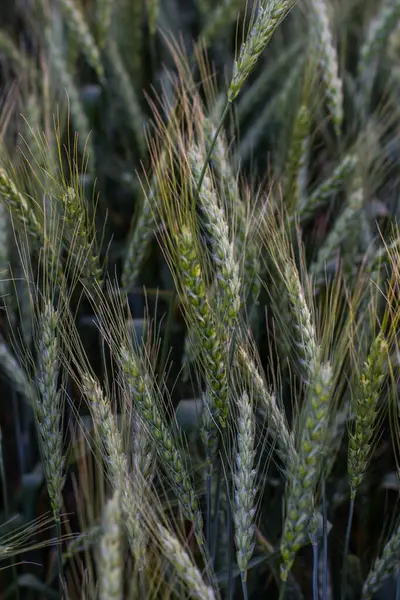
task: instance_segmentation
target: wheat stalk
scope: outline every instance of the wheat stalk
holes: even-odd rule
[[[120,498],[120,491],[117,487],[112,497],[107,503],[104,509],[103,516],[103,532],[100,543],[100,549],[98,562],[99,578],[100,600],[122,600],[123,596],[123,553],[121,529],[121,524],[122,520]]]
[[[385,545],[381,554],[369,572],[364,583],[362,593],[362,600],[370,600],[379,589],[387,578],[399,572],[400,540],[400,526],[397,527]]]

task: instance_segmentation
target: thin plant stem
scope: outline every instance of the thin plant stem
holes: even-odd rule
[[[222,474],[222,468],[221,461],[218,461],[217,481],[217,485],[216,496],[214,502],[214,514],[213,531],[213,535],[211,555],[211,563],[213,567],[214,565],[216,556],[218,532],[219,520],[218,516],[219,512]]]
[[[205,160],[197,185],[197,194],[200,191],[206,172],[212,154],[220,132],[224,123],[225,119],[230,107],[231,102],[228,99],[220,119],[219,124],[215,132],[211,143],[206,156]]]
[[[174,311],[176,303],[177,297],[177,291],[175,287],[171,298],[169,304],[165,329],[161,352],[160,363],[160,373],[162,373],[165,367],[166,362],[168,353],[168,348],[171,329],[172,327]]]
[[[322,506],[323,528],[323,562],[322,585],[322,600],[327,600],[328,578],[328,543],[327,520],[326,491],[325,479],[323,476],[322,479],[321,485],[322,491]]]
[[[279,596],[279,600],[283,600],[285,599],[286,587],[286,581],[281,581],[280,584]]]
[[[350,537],[352,525],[354,509],[355,499],[353,496],[350,500],[348,519],[346,533],[344,552],[343,562],[342,577],[341,600],[345,600],[346,596],[347,578],[348,556],[349,549],[350,543]]]
[[[212,480],[211,467],[209,467],[207,471],[206,478],[206,503],[207,507],[206,524],[206,538],[208,547],[211,555],[211,521],[212,517],[211,512],[212,499],[211,488]]]
[[[5,471],[3,457],[3,453],[2,432],[0,428],[0,474],[2,485],[2,489],[4,508],[4,515],[6,520],[10,519],[9,518],[9,509],[8,494],[8,490]],[[16,598],[19,600],[20,596],[18,581],[18,576],[16,564],[12,564],[13,582],[14,582]]]
[[[57,561],[58,565],[59,583],[60,593],[63,598],[63,566],[62,545],[62,540],[61,521],[59,512],[58,510],[58,514],[54,517],[56,517],[56,526],[57,548]]]
[[[234,586],[233,570],[232,557],[232,548],[231,541],[232,537],[231,516],[231,505],[229,499],[229,484],[228,480],[226,481],[228,502],[227,503],[227,528],[228,550],[228,558],[227,556],[228,564],[228,592],[227,596],[228,600],[233,600]]]
[[[244,600],[248,600],[247,579],[246,581],[246,579],[242,577],[242,588],[243,598]]]
[[[312,541],[313,553],[313,600],[318,600],[318,543],[315,535],[313,542]]]

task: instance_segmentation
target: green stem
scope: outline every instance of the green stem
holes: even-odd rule
[[[241,578],[242,582],[242,586],[243,600],[248,600],[247,580],[246,577],[247,573],[243,573],[241,574],[242,576]]]
[[[346,533],[343,562],[342,577],[341,600],[345,600],[346,596],[347,578],[348,556],[349,549],[350,543],[350,537],[352,525],[354,509],[355,497],[351,497],[350,501],[348,519]]]
[[[63,567],[62,544],[62,538],[61,523],[59,510],[55,515],[56,525],[57,547],[57,560],[58,564],[59,584],[61,599],[63,596]]]
[[[285,599],[286,585],[286,581],[281,581],[279,593],[279,600],[283,600]]]
[[[0,475],[2,483],[2,490],[4,506],[4,513],[6,521],[9,519],[9,514],[8,491],[5,470],[4,466],[3,453],[2,432],[0,428]],[[18,574],[16,565],[13,562],[12,567],[13,580],[15,588],[15,592],[17,600],[19,600],[20,596],[18,582]]]

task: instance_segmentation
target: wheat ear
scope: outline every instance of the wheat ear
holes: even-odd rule
[[[300,420],[302,427],[297,447],[298,453],[297,459],[291,466],[288,478],[288,489],[286,503],[286,512],[281,543],[281,580],[285,582],[291,569],[296,553],[307,542],[309,522],[313,515],[315,490],[321,471],[323,459],[323,454],[329,422],[329,414],[330,396],[332,381],[332,370],[329,363],[316,363],[314,367],[312,382],[308,392],[308,396],[302,412]]]
[[[218,294],[217,310],[223,319],[227,329],[231,329],[235,324],[240,308],[240,289],[239,266],[235,259],[233,245],[229,238],[229,230],[224,211],[219,207],[211,176],[211,171],[207,168],[204,175],[202,186],[198,193],[200,206],[205,220],[206,227],[211,237],[212,251],[212,257],[215,265]],[[198,147],[193,145],[190,151],[190,164],[196,188],[200,180],[202,166],[204,162],[204,158]]]
[[[275,396],[269,392],[263,379],[254,361],[244,346],[239,343],[236,355],[240,369],[245,375],[249,383],[250,389],[255,397],[261,405],[261,408],[265,410],[267,421],[271,428],[272,435],[276,437],[280,453],[286,465],[290,465],[295,459],[297,455],[294,442],[294,438],[288,427],[285,415],[278,405]]]
[[[215,317],[208,302],[200,265],[192,233],[188,227],[183,226],[178,239],[178,249],[180,273],[184,294],[187,301],[188,307],[192,314],[192,320],[199,338],[199,343],[201,347],[201,358],[207,382],[210,399],[212,414],[217,423],[225,427],[229,411],[228,402],[228,389],[226,359],[226,345],[215,322]]]
[[[160,411],[150,383],[149,376],[145,371],[139,357],[127,347],[122,347],[120,354],[121,366],[131,393],[134,404],[143,422],[148,429],[157,450],[158,455],[169,476],[180,506],[186,518],[194,524],[197,538],[201,541],[202,535],[203,521],[196,494],[189,474],[184,464],[175,440]]]
[[[103,533],[101,538],[98,564],[99,576],[100,600],[122,600],[123,596],[123,551],[121,529],[121,522],[122,518],[121,511],[120,491],[117,487],[113,496],[106,504],[103,513]]]
[[[257,15],[244,43],[242,45],[237,60],[235,60],[231,82],[228,91],[228,101],[232,103],[239,93],[251,71],[253,70],[260,56],[269,42],[274,32],[295,4],[295,0],[268,0],[259,6]]]
[[[311,23],[314,34],[316,49],[322,75],[325,85],[328,107],[338,138],[340,135],[343,119],[343,98],[342,81],[339,75],[337,51],[333,41],[329,21],[328,8],[326,0],[312,0],[311,5]]]
[[[348,467],[351,495],[351,499],[355,498],[357,490],[363,478],[371,456],[374,436],[376,435],[377,416],[377,406],[385,374],[385,368],[388,350],[387,343],[382,334],[378,334],[371,346],[362,372],[359,390],[355,402],[355,419],[354,430],[349,433]]]
[[[255,531],[254,518],[256,510],[255,503],[256,488],[255,483],[256,472],[254,468],[255,446],[255,419],[252,405],[247,393],[243,393],[238,401],[238,423],[236,465],[234,476],[235,490],[235,503],[234,520],[237,563],[241,573],[242,581],[246,581],[248,565],[253,553],[255,542]]]
[[[136,477],[136,491],[130,480],[127,457],[123,450],[123,445],[121,435],[117,425],[116,419],[111,409],[110,401],[105,396],[98,382],[91,375],[83,375],[82,384],[84,393],[88,400],[95,425],[99,432],[106,451],[106,460],[107,470],[114,489],[121,489],[121,503],[124,519],[124,524],[131,549],[134,556],[137,560],[141,560],[143,550],[142,545],[143,533],[137,515],[137,502],[138,492],[137,487],[140,483],[140,478]]]
[[[95,15],[97,38],[97,42],[99,50],[103,50],[106,45],[108,40],[110,28],[112,20],[113,4],[112,0],[96,0],[95,5]]]
[[[80,48],[88,63],[92,67],[96,73],[99,81],[104,82],[104,72],[99,49],[92,35],[84,15],[76,4],[75,0],[57,0],[65,22],[71,33],[78,48]]]
[[[347,155],[344,158],[335,169],[330,177],[323,181],[309,197],[305,199],[303,203],[299,207],[299,215],[302,220],[309,218],[314,214],[315,210],[321,207],[341,189],[345,180],[352,174],[353,174],[357,163],[356,157],[353,155]]]
[[[362,595],[362,600],[370,600],[383,584],[386,578],[398,573],[399,569],[400,543],[400,526],[399,524],[384,546],[381,556],[376,560],[374,565],[369,572],[363,586]]]
[[[211,587],[206,586],[198,569],[191,559],[188,553],[179,541],[176,536],[169,532],[166,528],[160,524],[158,525],[159,533],[159,541],[166,559],[171,563],[180,579],[186,586],[189,596],[198,600],[215,600],[215,595]]]

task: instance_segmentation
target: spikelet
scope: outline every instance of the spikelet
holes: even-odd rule
[[[387,578],[398,573],[399,567],[400,543],[400,526],[397,527],[385,545],[382,552],[381,556],[376,560],[374,565],[369,572],[364,583],[362,593],[362,600],[370,600],[379,589]]]
[[[57,336],[57,328],[59,316],[50,302],[46,301],[40,317],[39,327],[37,333],[37,339],[38,363],[36,381],[38,393],[33,395],[32,399],[39,437],[40,447],[43,458],[43,465],[47,482],[47,487],[55,519],[59,519],[61,507],[61,496],[65,478],[64,469],[62,419],[63,415],[62,392],[59,388],[58,380],[59,374],[59,344]]]
[[[218,302],[216,308],[219,315],[221,315],[228,329],[233,327],[238,316],[240,307],[240,290],[239,265],[235,259],[233,245],[230,239],[228,225],[223,210],[219,207],[210,171],[207,167],[201,188],[198,193],[199,201],[202,213],[205,218],[205,225],[211,238],[212,252],[212,257],[215,267],[218,292]],[[190,163],[195,186],[200,180],[201,166],[204,162],[202,155],[197,146],[193,145],[190,150]]]
[[[206,586],[197,567],[193,562],[189,555],[176,536],[169,532],[166,528],[160,524],[158,525],[159,533],[159,540],[165,557],[171,564],[174,568],[179,578],[186,587],[190,597],[200,600],[215,600],[215,596],[211,587]]]
[[[218,424],[225,428],[229,410],[228,403],[228,389],[226,359],[226,347],[219,328],[215,322],[215,317],[207,300],[205,287],[192,233],[188,227],[184,226],[181,231],[178,240],[178,249],[180,273],[184,293],[193,316],[192,321],[199,337],[199,343],[202,349],[201,358],[207,382],[207,390],[210,396],[211,409],[213,417]]]
[[[100,544],[100,549],[98,563],[99,578],[100,600],[122,600],[123,596],[123,553],[121,529],[121,521],[120,492],[117,487],[113,496],[107,503],[103,512],[103,533]]]
[[[255,539],[255,533],[254,516],[256,511],[255,502],[256,489],[255,484],[256,471],[254,467],[255,447],[255,421],[253,408],[247,393],[243,393],[238,400],[238,408],[236,466],[234,474],[235,492],[235,507],[234,514],[235,536],[237,563],[241,574],[242,580],[246,582],[248,565],[254,551]]]
[[[385,373],[385,368],[388,350],[387,343],[382,334],[378,334],[372,343],[361,376],[360,387],[354,404],[355,420],[354,430],[349,433],[348,466],[348,472],[350,484],[351,498],[354,499],[369,463],[373,447],[373,441],[376,434],[377,415],[377,406]]]
[[[330,177],[329,177],[319,185],[316,189],[299,207],[299,215],[302,220],[309,218],[314,214],[315,210],[322,206],[343,187],[345,181],[354,171],[356,167],[357,161],[355,156],[350,154],[345,156],[344,158],[335,169]]]
[[[84,15],[77,5],[75,0],[58,0],[58,4],[65,23],[70,31],[76,45],[80,48],[88,63],[95,71],[100,82],[104,82],[104,72],[99,49],[92,35]]]
[[[326,440],[329,421],[330,389],[332,382],[332,370],[329,363],[319,363],[315,365],[307,400],[300,416],[301,429],[299,433],[297,460],[293,463],[289,474],[286,504],[286,512],[281,542],[281,580],[286,581],[297,552],[307,541],[309,524],[314,515],[314,498],[315,490],[322,467],[323,451]]]
[[[150,384],[149,376],[144,372],[144,368],[138,356],[127,347],[122,347],[120,354],[120,363],[132,396],[133,401],[141,419],[147,428],[156,447],[158,455],[169,476],[177,497],[180,506],[186,518],[194,524],[197,537],[201,541],[203,522],[198,502],[190,476],[184,464],[175,440],[162,415]]]
[[[327,99],[327,105],[338,137],[340,136],[343,119],[343,98],[342,81],[339,74],[337,51],[333,41],[329,21],[327,0],[312,0],[310,16],[314,40],[322,77],[324,81]]]
[[[244,43],[242,45],[237,60],[235,60],[231,82],[228,91],[228,101],[232,103],[239,93],[247,78],[255,66],[261,54],[269,42],[275,30],[287,15],[295,3],[295,0],[269,0],[259,6],[257,15]]]

